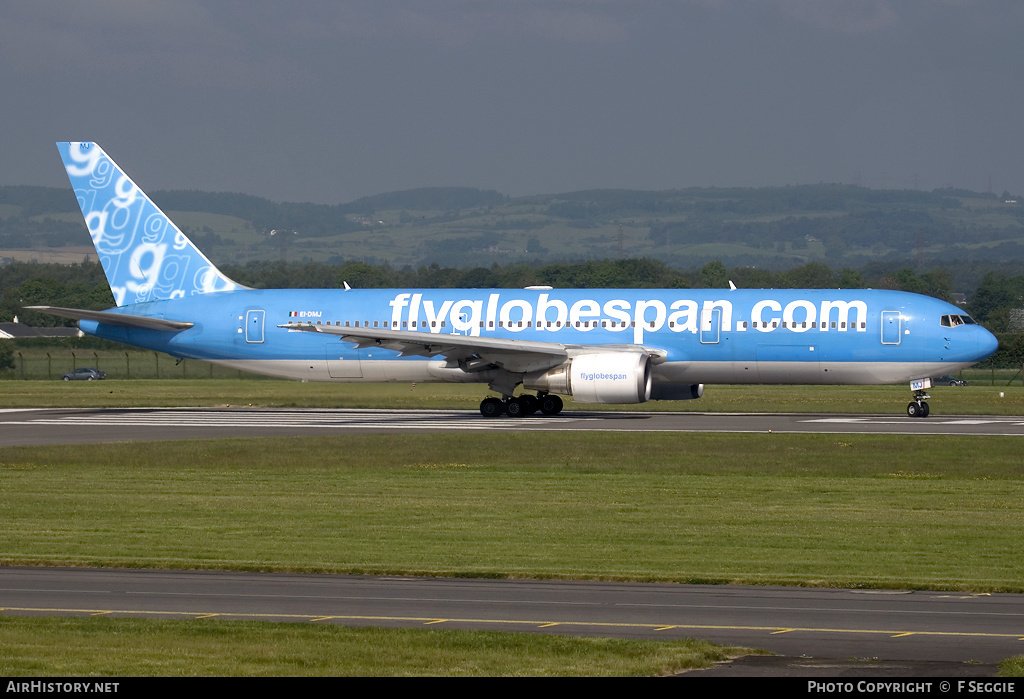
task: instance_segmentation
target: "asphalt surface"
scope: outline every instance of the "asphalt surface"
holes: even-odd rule
[[[826,674],[895,672],[913,676],[992,676],[997,661],[1024,652],[1024,595],[842,590],[838,589],[552,581],[455,579],[227,572],[27,567],[0,567],[0,613],[10,615],[114,616],[165,619],[250,619],[283,622],[395,627],[476,629],[665,640],[695,637],[724,644],[764,649],[785,657],[769,660],[752,658],[704,672],[710,675]]]
[[[932,416],[924,419],[887,415],[681,413],[647,412],[567,412],[555,417],[532,416],[527,418],[482,418],[477,411],[436,410],[275,409],[259,408],[146,408],[124,409],[0,409],[0,446],[198,438],[363,433],[474,431],[655,431],[690,432],[963,435],[1001,435],[1024,436],[1024,416]]]

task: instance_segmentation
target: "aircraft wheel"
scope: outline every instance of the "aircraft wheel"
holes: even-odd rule
[[[491,418],[500,417],[505,410],[505,406],[500,399],[491,397],[483,400],[480,405],[480,412],[482,416]]]
[[[908,416],[912,418],[921,417],[923,412],[923,407],[916,402],[910,402],[907,407],[907,412]]]
[[[540,402],[537,397],[529,394],[520,396],[519,400],[525,403],[526,409],[525,415],[534,415],[540,408]]]
[[[549,394],[540,399],[540,409],[543,414],[548,415],[558,415],[562,410],[564,405],[562,399],[558,396]]]
[[[517,418],[529,415],[528,401],[521,397],[519,398],[510,398],[505,406],[506,412],[508,416]]]
[[[921,402],[921,412],[920,417],[925,418],[930,414],[930,410],[928,402]]]

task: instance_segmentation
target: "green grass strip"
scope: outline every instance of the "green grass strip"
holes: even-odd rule
[[[460,434],[381,435],[7,448],[0,457],[0,563],[562,578],[1024,591],[1024,558],[1018,555],[1024,496],[1019,438],[796,435],[607,434],[603,433]]]
[[[194,621],[156,621],[131,619],[35,618],[0,616],[0,674],[8,677],[279,676],[647,676],[672,674],[745,653],[742,649],[722,648],[700,641],[643,641],[475,631],[357,628],[328,625],[254,622]]]
[[[214,379],[108,380],[89,382],[0,380],[0,408],[57,407],[166,407],[261,406],[268,407],[477,410],[483,397],[490,395],[485,385],[435,384],[356,384],[303,382],[268,379]],[[708,385],[701,399],[685,401],[652,401],[636,405],[580,404],[566,398],[566,410],[615,410],[636,411],[846,413],[903,415],[912,395],[908,386],[756,386]],[[1024,415],[1024,391],[1018,378],[1016,386],[997,385],[957,387],[939,386],[931,390],[930,404],[933,415]]]

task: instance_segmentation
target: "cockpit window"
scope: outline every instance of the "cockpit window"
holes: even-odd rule
[[[968,324],[977,324],[970,316],[964,315],[958,315],[952,314],[950,315],[945,315],[941,316],[940,324],[944,327],[953,327]]]

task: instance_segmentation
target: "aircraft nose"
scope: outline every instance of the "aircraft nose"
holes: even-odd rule
[[[986,329],[979,327],[980,332],[978,336],[979,360],[987,357],[994,353],[998,347],[998,341],[995,335]]]

